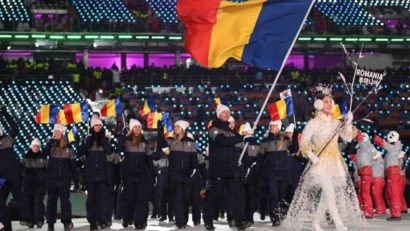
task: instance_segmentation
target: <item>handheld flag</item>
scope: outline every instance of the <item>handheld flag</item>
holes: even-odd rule
[[[39,112],[37,114],[35,120],[37,124],[47,123],[50,124],[54,124],[58,121],[57,120],[58,109],[56,105],[42,105]]]
[[[155,112],[157,110],[156,107],[155,103],[152,97],[150,95],[144,102],[144,104],[142,108],[141,108],[139,112],[140,112],[140,116],[143,117],[151,112]]]
[[[88,122],[89,118],[88,109],[88,105],[86,101],[83,101],[83,102],[71,104],[65,104],[63,107],[64,114],[66,123],[69,124],[73,123]]]
[[[68,143],[74,142],[75,141],[75,137],[77,133],[78,132],[76,127],[74,125],[68,133],[67,133],[66,137],[68,141]]]
[[[288,116],[292,116],[294,113],[293,106],[293,102],[291,97],[289,97],[285,99],[282,99],[274,103],[272,103],[267,106],[270,116],[273,121],[277,120],[281,120],[286,118]]]
[[[113,117],[120,116],[123,112],[123,111],[119,97],[116,98],[111,100],[101,108],[101,116],[104,117]]]
[[[162,116],[162,112],[151,112],[148,114],[147,121],[147,128],[150,129],[154,129],[158,128],[157,123],[161,120]]]
[[[270,69],[279,70],[305,17],[309,10],[313,0],[286,0],[288,1],[252,0],[239,3],[230,1],[220,0],[179,0],[176,7],[178,16],[181,22],[186,26],[185,39],[185,47],[194,58],[203,66],[215,68],[222,66],[228,58],[233,58],[258,67]]]
[[[295,114],[292,94],[290,89],[288,89],[280,93],[280,98],[283,99],[284,99],[286,106],[286,110],[287,116],[294,116],[294,114]]]
[[[172,122],[170,117],[169,113],[163,113],[162,116],[161,121],[162,125],[163,123],[164,129],[163,131],[166,137],[172,136],[173,130]]]

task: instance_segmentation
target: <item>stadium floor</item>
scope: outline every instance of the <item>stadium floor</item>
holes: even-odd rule
[[[377,216],[372,220],[369,221],[369,228],[365,230],[377,231],[379,230],[382,231],[386,230],[393,231],[400,231],[409,230],[410,224],[410,214],[404,214],[402,221],[396,222],[386,222],[387,215],[383,215]],[[157,219],[149,219],[148,224],[147,230],[154,230],[161,231],[176,230],[174,223],[162,222],[160,223]],[[267,221],[260,221],[258,218],[253,226],[247,230],[272,230],[283,231],[288,230],[282,227],[271,227],[271,223]],[[73,220],[75,226],[74,230],[82,231],[89,230],[89,225],[85,218],[77,218]],[[228,226],[226,220],[215,222],[216,230],[224,231],[225,230],[231,230]],[[134,230],[131,228],[124,229],[121,224],[121,221],[114,221],[111,230]],[[192,230],[194,231],[205,230],[203,226],[193,227],[193,223],[189,222],[189,226],[184,230]],[[25,231],[25,230],[30,231],[35,229],[28,229],[20,226],[17,222],[13,222],[13,226],[14,230]],[[63,225],[59,223],[54,227],[58,230],[63,230]],[[334,227],[322,227],[326,230],[335,230]],[[47,230],[46,224],[40,231]],[[305,230],[311,230],[308,223]],[[255,218],[259,217],[258,214],[255,214]],[[348,230],[354,230],[353,228]]]

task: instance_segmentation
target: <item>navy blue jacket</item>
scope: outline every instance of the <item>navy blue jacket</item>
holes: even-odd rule
[[[13,146],[18,133],[18,127],[13,119],[8,113],[4,113],[3,115],[5,119],[10,125],[11,129],[10,130],[9,135],[3,134],[0,138],[0,177],[4,178],[10,181],[12,177],[16,179],[20,177],[20,168],[19,164],[18,157],[15,153]]]
[[[109,164],[107,161],[107,156],[113,153],[112,148],[108,140],[105,136],[104,130],[101,130],[99,133],[87,135],[84,139],[79,148],[79,154],[81,158],[85,162],[83,172],[83,176],[86,183],[90,183],[106,181],[108,182],[110,180],[109,175]]]
[[[209,164],[209,179],[226,178],[238,178],[241,176],[239,167],[238,166],[238,161],[240,153],[239,154],[235,145],[242,142],[243,142],[243,138],[236,133],[229,129],[229,123],[222,121],[219,119],[214,119],[208,133],[209,135],[209,158],[208,156]]]
[[[142,134],[138,147],[132,144],[132,137],[119,136],[118,146],[118,150],[124,153],[124,159],[121,164],[121,177],[123,181],[128,182],[138,183],[143,181],[147,181],[147,178],[156,175],[155,169],[151,155],[152,155],[152,151],[150,147],[148,142]]]
[[[72,149],[68,147],[64,148],[65,149],[60,148],[60,142],[54,139],[50,139],[43,150],[45,156],[49,156],[47,172],[47,179],[58,179],[65,178],[76,179],[75,161],[75,157],[74,153]]]
[[[288,153],[288,149],[291,143],[289,139],[285,139],[281,142],[282,135],[275,135],[270,133],[268,137],[262,140],[260,147],[260,154],[258,158],[258,164],[262,169],[267,180],[279,180],[283,181],[290,182],[291,178],[291,158]]]
[[[23,165],[24,175],[24,184],[27,185],[36,185],[40,186],[45,184],[45,182],[47,170],[48,161],[46,156],[40,151],[37,153],[32,152],[31,148],[23,158],[21,162],[22,167]]]

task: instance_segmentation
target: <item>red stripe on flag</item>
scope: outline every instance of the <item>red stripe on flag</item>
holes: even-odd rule
[[[74,119],[71,108],[71,105],[69,104],[65,104],[63,108],[64,108],[64,112],[66,119],[67,124],[70,124],[75,122]]]
[[[38,112],[36,116],[35,121],[37,124],[40,124],[41,113],[41,109],[40,112]]]
[[[193,0],[179,0],[176,7],[179,19],[186,25],[187,29],[184,38],[185,42],[185,47],[194,57],[196,61],[205,66],[208,66],[208,62],[209,52],[211,42],[212,30],[217,21],[217,15],[221,0],[191,1]]]
[[[107,117],[107,105],[109,104],[105,104],[101,109],[101,116],[103,117]]]
[[[277,105],[276,103],[272,103],[268,105],[268,109],[270,116],[273,121],[280,120],[280,116],[278,108],[277,109]]]

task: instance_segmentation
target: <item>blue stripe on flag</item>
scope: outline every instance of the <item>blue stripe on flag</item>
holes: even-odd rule
[[[266,68],[275,70],[279,70],[294,39],[298,32],[300,26],[304,23],[303,20],[311,4],[312,0],[277,0],[265,2],[260,13],[250,38],[249,42],[244,49],[241,60],[246,63],[262,68]]]
[[[87,123],[89,119],[88,104],[86,101],[82,101],[80,104],[81,109],[82,121],[82,122]]]
[[[116,115],[118,116],[122,115],[123,112],[120,99],[119,98],[118,96],[116,99],[115,97],[115,105]]]
[[[287,97],[285,98],[284,98],[286,105],[287,116],[293,116],[294,114],[294,109],[293,98],[291,97]]]

